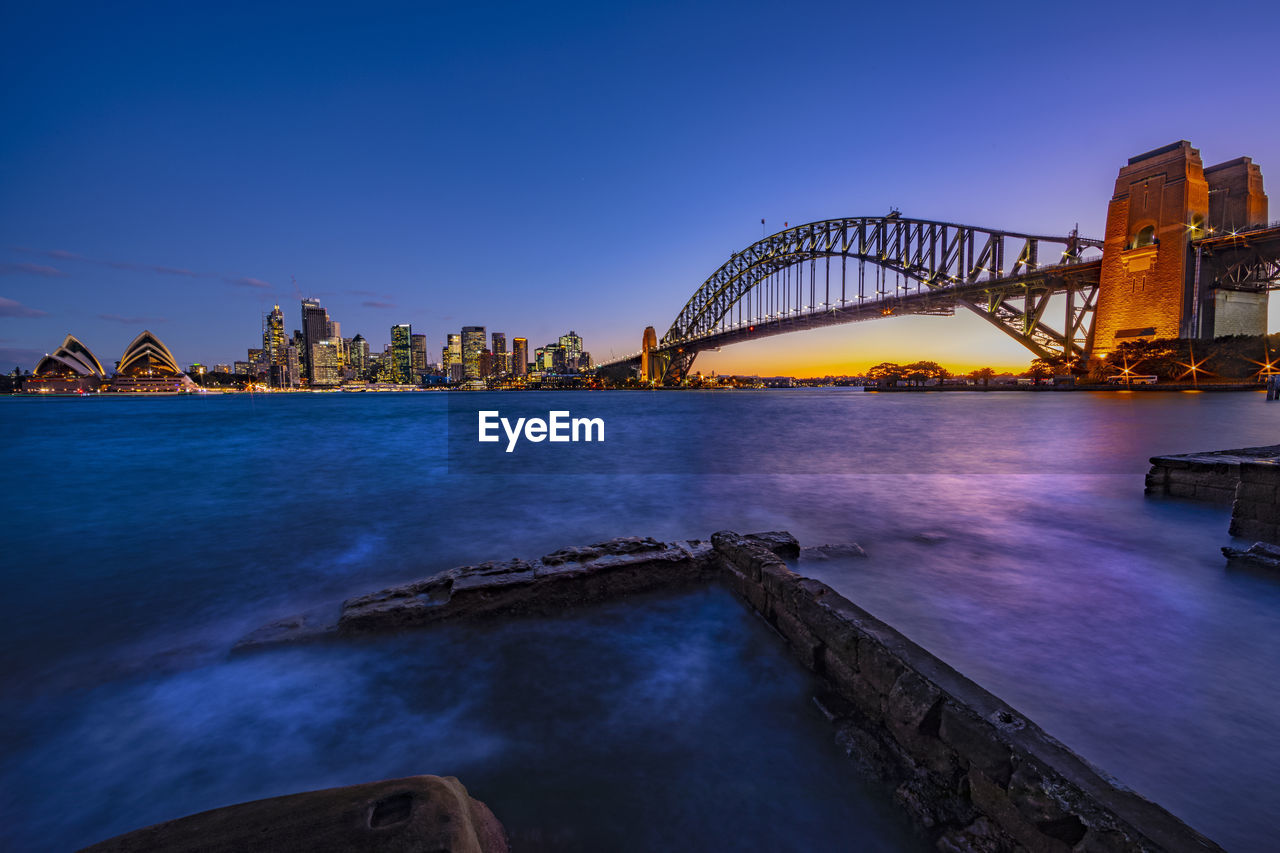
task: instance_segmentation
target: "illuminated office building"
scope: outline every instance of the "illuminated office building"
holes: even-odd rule
[[[507,350],[506,337],[505,333],[495,332],[491,334],[492,346],[491,350],[492,356],[492,366],[491,375],[502,376],[510,373],[510,355]]]
[[[314,374],[311,358],[314,348],[323,340],[327,338],[329,319],[325,310],[315,298],[308,298],[301,301],[302,328],[301,330],[303,342],[301,349],[304,371],[308,380],[314,381]]]
[[[482,378],[481,365],[482,356],[485,351],[485,326],[467,326],[462,328],[461,338],[462,360],[462,378],[467,381],[478,380]]]
[[[283,313],[279,305],[275,305],[270,313],[264,318],[263,337],[263,349],[267,355],[269,362],[273,364],[285,364],[285,347],[287,343]]]
[[[340,384],[342,363],[341,358],[341,339],[325,339],[321,340],[312,348],[311,359],[313,374],[311,385],[315,387],[328,387]]]
[[[517,376],[523,376],[527,375],[528,369],[528,342],[526,338],[522,337],[515,337],[512,342],[513,347],[512,358],[512,373]]]
[[[564,369],[556,372],[576,372],[579,368],[578,363],[583,344],[581,337],[571,330],[567,335],[562,335],[559,339],[558,345],[563,351],[563,361]]]
[[[409,384],[413,381],[412,362],[412,332],[410,324],[399,324],[391,328],[391,342],[392,368],[394,381],[401,384]]]
[[[411,339],[411,355],[413,378],[415,382],[427,371],[427,338],[425,334],[412,334]]]
[[[369,368],[369,350],[368,341],[358,332],[350,341],[348,348],[348,363],[358,374],[362,374]]]

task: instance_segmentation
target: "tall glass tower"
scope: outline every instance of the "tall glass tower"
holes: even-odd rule
[[[485,348],[485,342],[486,331],[484,326],[467,326],[462,328],[462,355],[463,379],[468,381],[481,379],[481,358]]]
[[[329,319],[326,311],[321,306],[319,300],[312,298],[308,298],[301,301],[303,347],[301,353],[304,369],[308,380],[313,381],[315,377],[312,361],[312,354],[315,347],[327,337]]]
[[[391,332],[391,342],[392,370],[395,382],[402,384],[409,384],[413,381],[412,348],[412,332],[410,324],[400,324],[392,327]]]
[[[522,337],[517,337],[513,339],[512,366],[512,373],[517,376],[526,376],[528,369],[528,342],[526,338]]]

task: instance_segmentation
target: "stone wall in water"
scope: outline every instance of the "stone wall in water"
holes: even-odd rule
[[[1146,477],[1146,494],[1232,504],[1232,519],[1229,530],[1230,535],[1280,545],[1280,445],[1200,453],[1151,457],[1151,468]]]
[[[795,655],[829,685],[830,693],[818,699],[851,755],[895,787],[896,798],[938,837],[939,849],[956,851],[1022,849],[1039,851],[1218,850],[1218,846],[1148,800],[1117,786],[1018,712],[823,583],[795,574],[765,543],[723,531],[711,539],[729,586],[785,638]]]
[[[1240,480],[1236,491],[1230,530],[1231,535],[1274,543],[1280,543],[1280,459],[1270,459],[1245,462],[1240,465]]]

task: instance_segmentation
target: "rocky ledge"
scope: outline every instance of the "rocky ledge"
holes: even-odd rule
[[[343,601],[337,613],[309,613],[285,618],[256,630],[238,642],[233,651],[239,653],[269,646],[304,642],[339,635],[397,631],[443,621],[495,615],[550,614],[570,607],[643,591],[708,580],[716,573],[710,543],[698,540],[664,542],[651,538],[624,537],[589,545],[561,549],[534,560],[512,559],[454,568],[414,581]],[[791,557],[798,552],[798,544],[788,533],[785,539],[768,544]]]
[[[257,800],[204,812],[130,832],[85,848],[81,853],[174,853],[198,850],[207,853],[238,853],[249,850],[319,853],[357,853],[361,851],[421,850],[454,853],[505,853],[509,849],[503,827],[485,804],[471,797],[457,778],[423,775]]]
[[[1247,549],[1240,549],[1232,547],[1223,547],[1222,552],[1227,557],[1229,567],[1259,568],[1275,571],[1280,571],[1280,546],[1264,542],[1256,542]]]

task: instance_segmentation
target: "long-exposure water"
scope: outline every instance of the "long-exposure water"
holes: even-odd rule
[[[1071,393],[869,394],[851,388],[749,392],[481,394],[497,408],[529,404],[604,417],[611,429],[642,423],[645,441],[612,443],[609,474],[475,473],[446,452],[447,394],[360,394],[0,400],[6,617],[0,627],[3,824],[6,849],[62,850],[157,821],[246,799],[414,773],[457,774],[523,841],[556,849],[904,849],[921,843],[882,792],[858,779],[808,702],[813,685],[766,630],[721,590],[653,596],[540,620],[441,630],[349,645],[326,645],[227,659],[235,639],[271,619],[453,566],[626,535],[703,539],[716,529],[789,529],[805,544],[859,541],[867,558],[800,563],[802,572],[821,578],[1007,701],[1102,769],[1233,850],[1268,850],[1280,798],[1280,740],[1272,735],[1280,694],[1280,578],[1225,569],[1229,508],[1142,497],[1147,456],[1280,442],[1280,408],[1256,394]]]

